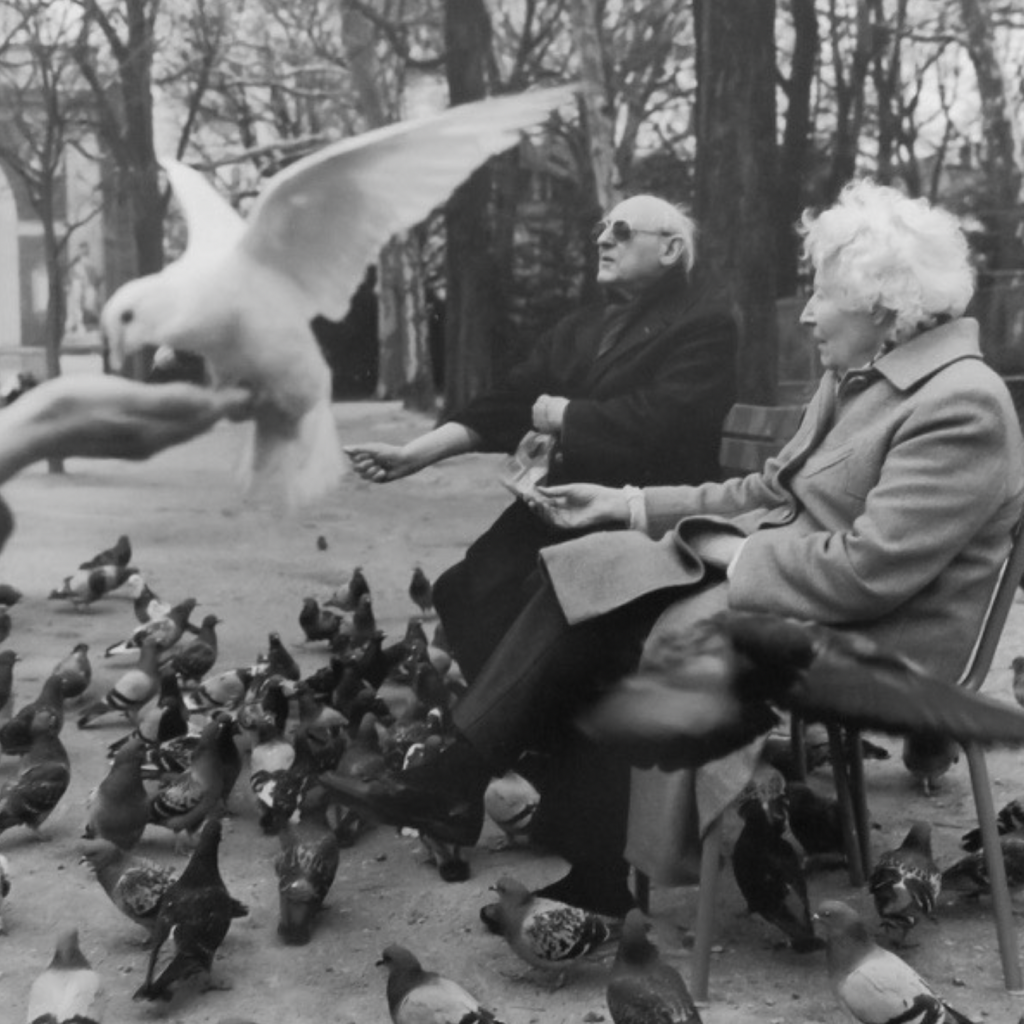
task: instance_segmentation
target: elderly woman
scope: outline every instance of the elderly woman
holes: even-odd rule
[[[576,528],[619,522],[627,531],[587,535],[542,551],[547,579],[454,713],[461,737],[436,764],[348,795],[387,816],[469,837],[480,821],[476,810],[484,780],[550,726],[593,698],[594,690],[639,653],[641,636],[653,624],[646,650],[656,652],[663,639],[720,608],[773,613],[858,631],[918,661],[938,683],[954,683],[965,664],[1024,500],[1024,442],[1007,388],[980,357],[977,322],[961,317],[974,289],[967,245],[952,215],[888,188],[862,181],[847,187],[833,208],[802,220],[806,253],[815,269],[815,290],[801,318],[814,335],[826,372],[795,438],[757,474],[720,483],[678,487],[610,488],[584,484],[547,488],[535,510],[553,524]]]

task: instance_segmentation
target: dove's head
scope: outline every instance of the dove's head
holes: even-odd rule
[[[171,291],[165,287],[164,273],[158,273],[129,281],[118,289],[105,304],[100,317],[101,329],[109,349],[112,363],[115,369],[119,369],[128,355],[135,353],[148,346],[156,346],[163,342],[166,325],[173,315],[173,299]]]

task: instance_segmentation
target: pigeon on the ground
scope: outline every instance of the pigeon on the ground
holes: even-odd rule
[[[64,703],[62,682],[58,677],[51,676],[44,683],[36,700],[24,705],[6,722],[0,728],[0,749],[3,753],[14,756],[22,755],[28,751],[32,742],[32,723],[38,710],[46,709],[54,716],[57,734],[62,729],[64,720]]]
[[[502,1024],[499,1019],[458,983],[435,972],[424,970],[419,961],[407,948],[393,943],[383,951],[379,964],[387,966],[389,973],[386,992],[392,1024],[488,1024]]]
[[[432,585],[422,567],[417,565],[413,571],[408,590],[409,597],[420,609],[424,615],[430,615],[434,609]]]
[[[812,863],[827,864],[838,863],[845,859],[845,844],[838,801],[824,796],[807,784],[800,782],[787,782],[788,818],[791,832]]]
[[[132,549],[130,541],[127,535],[120,535],[112,546],[99,552],[90,559],[81,563],[79,569],[91,569],[103,566],[110,565],[125,567],[131,563]]]
[[[228,727],[227,722],[211,721],[204,727],[188,769],[180,774],[167,779],[150,798],[150,823],[173,830],[176,836],[176,850],[183,833],[193,834],[222,799],[224,782],[223,766],[218,749],[222,730]]]
[[[976,896],[990,892],[991,886],[983,850],[978,850],[964,856],[942,872],[942,890],[963,893],[970,896]],[[1009,835],[1000,836],[1000,845],[1005,868],[1008,888],[1012,892],[1024,888],[1024,839]]]
[[[290,165],[266,184],[246,223],[200,172],[168,159],[162,164],[187,221],[188,242],[184,255],[158,273],[125,284],[108,300],[100,316],[116,367],[128,353],[150,345],[190,351],[207,359],[217,385],[240,384],[254,392],[254,434],[249,465],[258,483],[282,485],[281,493],[295,505],[322,495],[341,478],[341,454],[331,404],[330,372],[309,325],[314,316],[340,319],[379,248],[394,234],[419,222],[490,156],[516,144],[520,130],[541,123],[554,108],[571,99],[571,89],[564,87],[462,105],[423,120],[399,123],[335,143]]]
[[[493,888],[499,898],[495,916],[500,932],[512,950],[529,965],[546,970],[562,971],[621,935],[621,927],[598,915],[568,904],[538,896],[517,880],[506,876],[500,879]]]
[[[340,857],[338,840],[326,821],[327,801],[322,787],[313,786],[301,796],[298,824],[287,823],[280,835],[281,851],[275,859],[274,868],[278,879],[279,907],[278,935],[288,945],[304,945],[310,941],[314,921],[335,879]]]
[[[530,838],[530,829],[540,802],[540,795],[535,787],[524,776],[511,769],[500,776],[494,777],[486,787],[483,798],[485,813],[502,830],[506,846],[528,843]]]
[[[959,744],[942,734],[915,734],[907,736],[904,740],[902,758],[905,767],[920,785],[924,795],[931,796],[939,787],[940,781],[959,760]]]
[[[702,1024],[701,1016],[679,971],[663,960],[656,945],[648,938],[650,924],[641,911],[634,908],[626,914],[618,951],[606,989],[606,1000],[613,1024]]]
[[[188,619],[198,603],[194,597],[189,597],[171,607],[166,616],[159,618],[153,618],[139,625],[126,640],[110,645],[105,652],[106,657],[124,654],[141,649],[147,639],[153,639],[158,653],[166,652],[179,641],[186,630],[195,631]]]
[[[83,844],[81,861],[88,864],[94,872],[100,884],[118,910],[151,934],[155,929],[160,902],[175,878],[174,872],[149,860],[127,852],[107,840],[95,839]]]
[[[579,726],[593,738],[617,744],[637,766],[666,768],[696,767],[742,747],[779,723],[773,707],[798,712],[804,718],[896,734],[924,732],[962,741],[1024,743],[1024,710],[960,687],[941,685],[926,677],[917,665],[895,653],[885,651],[862,635],[774,615],[725,611],[676,633],[661,635],[637,672],[579,716]]]
[[[151,588],[143,576],[137,571],[125,582],[133,599],[133,611],[138,622],[143,625],[155,619],[160,619],[168,616],[172,606],[160,600],[158,596]]]
[[[3,855],[0,855],[0,935],[6,934],[6,927],[3,916],[3,911],[4,903],[11,890],[11,874],[9,862]]]
[[[330,641],[338,632],[342,622],[342,616],[337,612],[326,606],[322,607],[314,597],[305,597],[303,601],[298,620],[307,642]]]
[[[999,836],[1018,834],[1024,835],[1024,799],[1015,798],[1003,806],[998,813],[996,821]],[[981,828],[974,828],[964,833],[961,839],[961,846],[965,851],[972,852],[981,849],[982,845]]]
[[[746,788],[739,799],[738,812],[745,822],[733,847],[732,862],[735,879],[751,913],[755,913],[786,934],[792,949],[800,954],[822,949],[823,942],[815,933],[810,910],[806,881],[799,856],[783,835],[787,822],[785,782],[780,773],[771,768],[760,772],[761,778]]]
[[[204,825],[197,846],[183,872],[170,886],[160,902],[153,938],[153,945],[145,980],[132,997],[137,1000],[171,1000],[173,985],[202,971],[210,972],[215,955],[228,932],[232,919],[248,915],[248,908],[230,896],[219,871],[218,855],[223,825],[218,817],[210,817]],[[161,948],[169,938],[174,946],[174,956],[158,977],[154,977]]]
[[[183,697],[185,706],[190,712],[210,713],[218,710],[232,712],[239,708],[249,695],[249,688],[253,681],[253,675],[249,669],[241,667],[224,671],[203,679],[189,692]]]
[[[51,676],[56,676],[60,678],[65,700],[74,700],[81,696],[89,687],[92,677],[92,668],[88,655],[89,645],[83,641],[75,644],[71,652],[59,661],[51,671]]]
[[[352,616],[352,630],[350,640],[351,646],[358,646],[371,640],[377,634],[377,628],[372,599],[369,593],[365,593],[360,597]]]
[[[28,751],[22,757],[16,777],[0,787],[0,833],[15,826],[24,826],[30,829],[38,839],[44,838],[39,831],[41,825],[45,822],[67,790],[71,776],[70,762],[67,751],[58,736],[59,723],[51,708],[40,707],[33,716],[30,728],[32,738]]]
[[[101,781],[92,797],[84,837],[106,839],[125,851],[131,850],[140,840],[149,821],[149,797],[143,783],[142,772],[144,746],[141,740],[133,739],[121,747],[115,754],[113,763],[106,777]]]
[[[297,662],[288,650],[278,632],[271,632],[268,637],[267,666],[267,673],[271,675],[279,675],[289,680],[297,682],[301,677],[301,670]]]
[[[974,1024],[969,1018],[945,1002],[914,969],[896,954],[880,947],[871,939],[865,924],[855,910],[845,903],[829,900],[820,904],[815,917],[825,935],[829,980],[840,1006],[853,1021],[865,1024]]]
[[[337,607],[345,612],[354,612],[362,595],[370,593],[369,585],[361,566],[356,566],[345,584],[336,591],[331,596],[325,603]]]
[[[61,586],[52,590],[48,596],[50,600],[68,600],[77,611],[84,608],[120,587],[136,571],[130,567],[126,568],[115,565],[105,565],[96,568],[80,569],[64,578]]]
[[[883,927],[892,934],[894,945],[901,945],[922,914],[933,918],[942,884],[942,874],[933,859],[931,841],[931,826],[926,822],[914,822],[899,847],[885,851],[880,856],[868,879],[868,885]]]
[[[277,834],[294,811],[297,802],[283,800],[283,790],[287,788],[291,779],[290,770],[296,761],[296,752],[293,744],[284,738],[277,723],[272,720],[266,720],[257,725],[257,741],[250,752],[250,784],[256,800],[259,825],[265,834]]]
[[[104,998],[102,980],[81,951],[77,928],[71,928],[61,933],[57,941],[54,955],[47,969],[36,978],[30,989],[26,1020],[31,1024],[101,1024]]]
[[[121,712],[133,722],[137,722],[139,712],[160,693],[160,677],[157,662],[157,640],[149,636],[143,643],[137,664],[123,673],[103,698],[94,702],[82,712],[77,721],[78,729],[88,728],[95,719],[111,712]]]
[[[221,621],[216,615],[208,614],[203,617],[199,630],[194,637],[186,643],[163,651],[158,658],[159,668],[168,670],[178,675],[184,687],[197,683],[214,667],[218,654],[218,642],[216,627]]]

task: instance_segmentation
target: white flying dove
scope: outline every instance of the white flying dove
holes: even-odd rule
[[[116,291],[104,308],[101,321],[116,365],[125,355],[150,344],[195,352],[207,358],[217,385],[241,384],[254,391],[254,442],[244,470],[249,482],[282,486],[289,504],[302,504],[326,493],[341,478],[342,458],[330,405],[330,373],[309,325],[315,315],[340,320],[369,265],[389,238],[421,221],[487,158],[516,144],[520,131],[543,121],[550,111],[572,99],[572,87],[559,87],[458,106],[426,119],[398,123],[334,143],[282,170],[265,185],[246,222],[198,171],[171,160],[161,161],[187,222],[188,244],[183,256],[156,274],[131,281]]]

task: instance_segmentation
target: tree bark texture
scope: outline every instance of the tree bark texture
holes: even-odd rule
[[[608,210],[621,198],[616,165],[613,120],[605,71],[604,56],[600,31],[600,8],[604,6],[595,0],[572,0],[572,17],[574,43],[579,56],[581,72],[580,102],[589,155],[589,167],[596,203],[604,211]]]
[[[775,399],[777,348],[775,265],[776,257],[774,209],[776,186],[774,3],[770,0],[694,0],[697,52],[697,185],[696,218],[701,228],[701,245],[698,249],[698,271],[724,283],[740,324],[738,391],[740,401],[769,404]]]
[[[777,187],[777,223],[776,234],[777,256],[777,290],[779,297],[796,293],[798,277],[800,244],[795,224],[806,202],[805,187],[811,149],[811,96],[820,46],[815,0],[791,0],[794,45],[790,75],[784,87],[788,102],[779,165],[779,177]]]
[[[997,227],[998,237],[992,269],[1001,269],[1009,265],[1019,246],[1015,234],[1019,222],[1006,214],[1020,202],[1023,176],[1018,155],[1020,150],[1009,102],[1008,87],[996,53],[989,0],[961,0],[961,11],[967,35],[968,47],[975,73],[982,106],[984,149],[984,164],[990,195],[996,207],[992,220]]]
[[[493,377],[493,346],[498,333],[500,285],[488,213],[491,193],[491,171],[487,165],[475,172],[451,197],[445,209],[447,294],[446,309],[444,410],[452,411],[491,386]],[[487,94],[487,73],[492,36],[490,19],[483,0],[445,0],[445,28],[446,73],[451,105],[482,99]]]
[[[379,255],[377,280],[379,357],[375,395],[382,399],[401,399],[407,408],[432,412],[436,403],[429,347],[420,246],[415,231],[390,240]],[[359,109],[369,128],[380,127],[394,120],[390,105],[380,86],[382,75],[375,48],[376,33],[368,18],[358,9],[342,3],[342,35]]]

